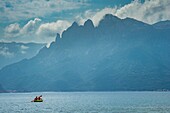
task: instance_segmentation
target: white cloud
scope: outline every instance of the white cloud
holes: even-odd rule
[[[21,32],[22,34],[27,33],[34,32],[35,31],[37,26],[41,20],[42,19],[36,18],[34,20],[30,20],[21,30]]]
[[[31,42],[46,43],[50,43],[55,40],[56,35],[57,33],[62,34],[62,32],[68,28],[71,24],[69,21],[63,20],[58,20],[55,22],[45,23],[41,23],[41,19],[37,18],[34,19],[29,21],[22,27],[19,26],[22,26],[17,23],[11,24],[5,28],[5,34],[6,40],[14,41],[19,42]]]
[[[17,23],[13,23],[15,24],[11,24],[5,28],[5,33],[6,37],[9,37],[14,36],[15,37],[16,35],[17,37],[21,29],[19,24]]]
[[[58,33],[60,34],[65,30],[71,25],[71,23],[65,20],[57,20],[59,21],[49,23],[41,24],[36,33],[38,34],[36,35],[42,35],[55,37],[57,32]]]
[[[29,47],[27,46],[21,45],[21,49],[24,50],[29,49]]]
[[[24,25],[22,27],[21,25],[17,23],[11,24],[7,26],[6,27],[4,30],[4,37],[2,41],[9,42],[15,41],[16,42],[22,42],[26,43],[31,42],[42,43],[46,43],[46,41],[44,41],[40,38],[37,37],[36,32],[38,28],[41,24],[41,19],[37,18],[30,20]]]
[[[115,15],[116,9],[117,8],[103,8],[105,9],[94,11],[90,10],[86,11],[83,15],[80,15],[76,16],[76,21],[81,25],[85,24],[84,23],[87,19],[91,19],[96,27],[100,21],[104,16],[105,15],[107,14],[111,14]]]
[[[96,27],[97,26],[99,22],[103,17],[106,14],[112,14],[119,17],[120,18],[124,18],[128,17],[136,19],[140,21],[142,21],[151,24],[161,21],[168,20],[170,20],[170,10],[169,12],[170,6],[170,0],[145,0],[144,4],[137,0],[136,0],[132,2],[131,3],[126,5],[122,7],[107,8],[107,7],[101,10],[92,11],[90,10],[86,11],[85,14],[76,16],[76,21],[77,19],[78,23],[83,24],[86,20],[90,18],[94,23]]]
[[[26,54],[27,53],[26,50],[30,48],[29,47],[24,45],[19,46],[21,47],[21,52],[22,54]]]
[[[28,23],[26,24],[21,28],[19,24],[17,23],[11,24],[6,27],[4,31],[5,31],[5,37],[8,38],[21,36],[26,34],[26,35],[30,33],[32,33],[33,34],[37,28],[39,24],[39,22],[42,20],[38,18],[36,18],[33,20],[28,21]]]
[[[158,21],[169,20],[170,18],[170,11],[169,13],[170,5],[170,0],[147,0],[143,3],[139,2],[140,1],[135,1],[130,4],[126,5],[123,7],[117,10],[116,15],[122,18],[129,17],[142,21],[148,23],[152,24],[158,22]]]
[[[10,52],[8,48],[6,47],[0,47],[0,56],[3,56],[9,58],[14,56],[14,53]]]

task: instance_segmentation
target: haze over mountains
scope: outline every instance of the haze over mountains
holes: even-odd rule
[[[160,22],[153,25],[149,25],[131,18],[121,19],[108,13],[95,28],[91,20],[87,20],[83,26],[79,26],[75,21],[67,30],[63,32],[62,37],[57,33],[56,41],[51,44],[49,48],[44,47],[36,56],[30,59],[25,59],[20,62],[7,66],[0,70],[0,83],[6,90],[31,91],[114,91],[155,90],[161,90],[165,89],[170,90],[170,26],[170,21]]]
[[[1,61],[0,65],[0,69],[5,66],[10,64],[15,63],[25,58],[30,58],[36,55],[40,49],[44,46],[45,46],[45,44],[31,43],[18,43],[14,42],[10,43],[0,42],[0,63]]]

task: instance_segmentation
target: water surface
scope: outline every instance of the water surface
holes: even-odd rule
[[[1,93],[0,96],[0,113],[170,113],[170,92],[36,92],[32,93]],[[35,103],[30,101],[37,95],[43,95],[44,102],[40,103]]]

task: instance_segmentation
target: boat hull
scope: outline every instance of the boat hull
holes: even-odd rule
[[[43,102],[43,100],[32,100],[34,101],[30,101],[33,102]]]

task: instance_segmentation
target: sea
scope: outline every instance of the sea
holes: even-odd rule
[[[0,93],[0,113],[170,113],[170,92],[140,92],[137,91],[133,92],[42,92],[20,93]],[[42,95],[42,97],[44,101],[42,102],[37,103],[35,102],[31,102],[35,97],[40,95]]]

